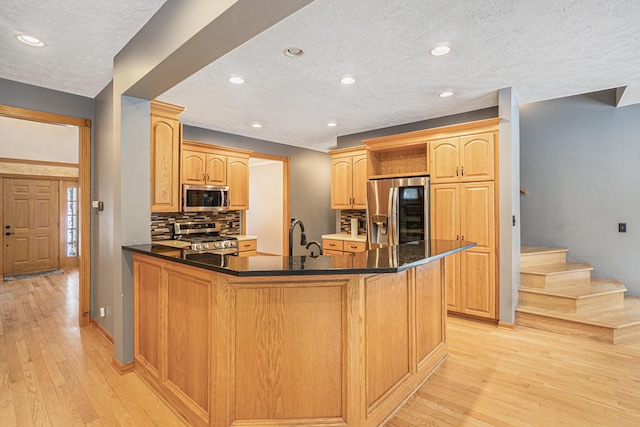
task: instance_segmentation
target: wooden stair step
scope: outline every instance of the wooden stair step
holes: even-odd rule
[[[560,264],[566,262],[566,255],[568,250],[565,248],[556,248],[537,246],[521,246],[521,255],[520,260],[521,264],[521,268],[549,264]]]
[[[627,289],[621,282],[607,279],[592,279],[587,283],[577,283],[559,284],[544,288],[539,288],[524,286],[519,287],[519,304],[526,306],[544,307],[566,312],[574,312],[606,308],[620,308],[624,303],[624,294]]]
[[[636,297],[626,296],[622,307],[606,308],[574,313],[562,312],[553,309],[541,307],[516,306],[516,321],[518,326],[525,326],[570,335],[583,336],[615,344],[628,341],[640,339],[640,298]]]
[[[541,265],[528,267],[521,267],[521,284],[525,286],[541,288],[547,287],[551,285],[570,283],[589,282],[593,267],[587,263],[560,263],[558,264]]]

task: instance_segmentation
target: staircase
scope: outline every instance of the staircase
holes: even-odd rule
[[[583,336],[615,344],[640,338],[640,298],[624,296],[626,289],[619,281],[603,279],[591,279],[591,272],[593,268],[590,264],[566,262],[567,249],[526,246],[521,247],[521,285],[519,289],[519,303],[516,309],[516,321],[518,325],[565,334]]]

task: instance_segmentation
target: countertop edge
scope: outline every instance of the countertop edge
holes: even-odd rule
[[[144,248],[150,244],[134,245],[123,245],[122,250],[141,254],[171,261],[186,265],[237,277],[274,277],[297,276],[332,275],[340,275],[351,274],[360,275],[394,273],[401,272],[445,257],[470,248],[476,246],[475,242],[445,252],[396,267],[341,268],[322,270],[306,270],[302,269],[290,270],[261,270],[241,271],[223,267],[196,262],[173,256],[167,256],[157,252],[152,252]],[[302,258],[298,256],[296,258]]]
[[[350,234],[346,233],[333,233],[335,234],[330,234],[322,235],[321,238],[323,239],[338,240],[355,242],[366,243],[366,235],[359,235],[353,238]]]

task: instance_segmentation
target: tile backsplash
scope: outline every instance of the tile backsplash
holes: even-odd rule
[[[176,213],[151,213],[151,241],[169,240],[173,240],[173,235],[174,223],[178,223],[198,221],[215,221],[220,223],[220,235],[235,235],[240,234],[241,215],[241,211],[229,211],[222,213],[193,212],[187,213],[178,212]]]
[[[357,218],[359,225],[358,234],[366,234],[366,210],[343,210],[340,214],[340,232],[351,233],[351,218]]]

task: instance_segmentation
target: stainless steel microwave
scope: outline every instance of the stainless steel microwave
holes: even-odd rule
[[[226,211],[229,206],[229,186],[223,186],[197,185],[183,184],[183,212],[219,212]]]

